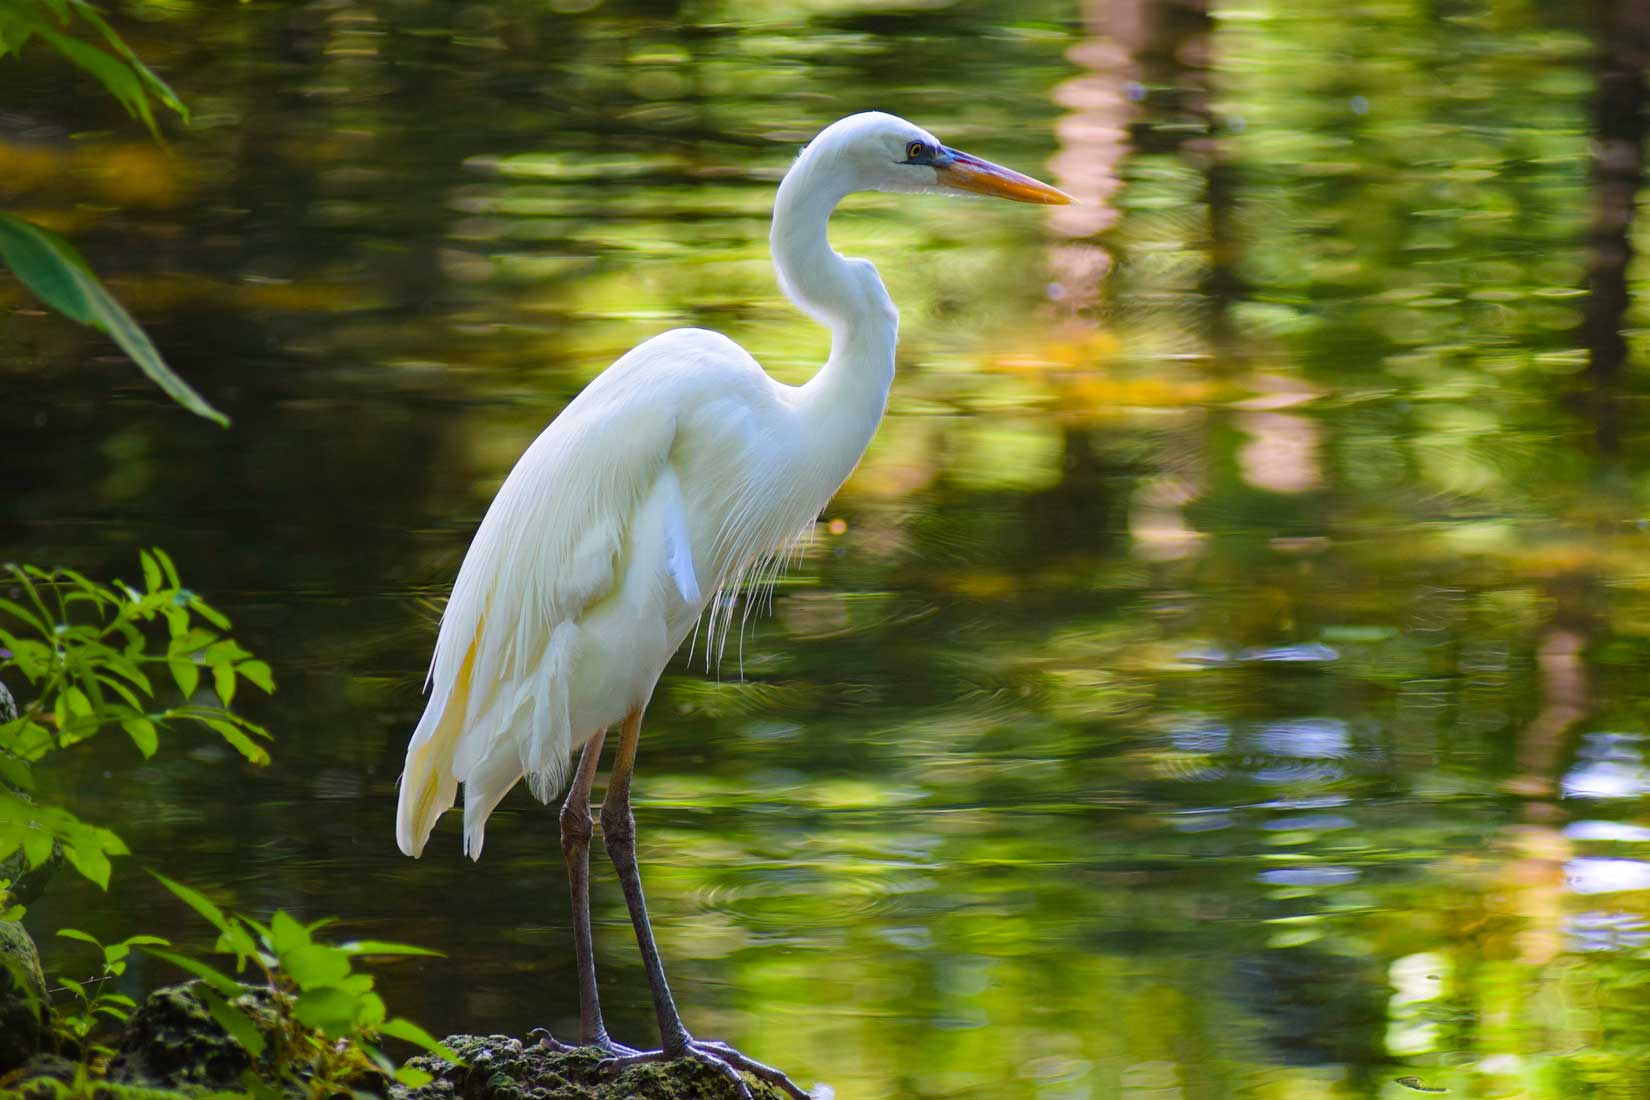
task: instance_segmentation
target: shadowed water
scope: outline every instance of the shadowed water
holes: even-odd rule
[[[448,953],[383,969],[391,1009],[440,1030],[576,1030],[577,1000],[556,817],[518,790],[495,815],[482,863],[463,861],[455,818],[412,863],[393,844],[394,788],[446,589],[485,505],[522,448],[592,376],[639,339],[683,323],[724,330],[790,383],[823,361],[827,338],[778,296],[765,248],[773,188],[801,141],[839,115],[875,106],[910,117],[953,145],[1045,177],[1083,201],[1059,210],[922,197],[856,196],[833,223],[836,248],[877,262],[903,317],[889,418],[800,561],[708,674],[702,651],[667,671],[645,727],[636,788],[641,858],[657,935],[689,1027],[857,1098],[1394,1098],[1424,1086],[1480,1097],[1626,1097],[1650,1092],[1650,1005],[1641,994],[1650,935],[1650,448],[1643,425],[1644,274],[1616,183],[1625,140],[1594,120],[1611,34],[1578,14],[1507,4],[1058,2],[701,4],[351,1],[126,4],[122,28],[196,113],[164,150],[44,52],[8,66],[0,122],[0,205],[70,234],[176,367],[235,420],[225,433],[170,406],[104,341],[40,312],[16,284],[0,282],[0,556],[130,576],[139,545],[162,544],[278,674],[280,691],[248,708],[278,734],[270,769],[248,769],[217,744],[176,739],[149,763],[113,740],[62,778],[65,799],[133,844],[108,896],[66,879],[29,915],[35,930],[156,931],[206,948],[205,929],[136,870],[139,860],[252,912],[280,907]],[[616,882],[595,859],[596,940],[609,1026],[624,1042],[651,1042],[651,1003]],[[176,978],[151,960],[132,984]]]

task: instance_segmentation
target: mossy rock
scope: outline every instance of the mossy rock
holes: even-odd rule
[[[0,1073],[6,1073],[22,1065],[44,1047],[48,1033],[43,1022],[42,1009],[46,1002],[46,989],[36,945],[20,923],[0,920]]]
[[[244,1073],[268,1070],[249,1051],[227,1033],[213,1017],[196,993],[198,982],[163,988],[149,995],[132,1014],[115,1045],[115,1054],[109,1065],[108,1078],[115,1082],[176,1089],[198,1086],[210,1089],[240,1089]],[[277,1021],[266,990],[253,990],[233,1002],[268,1038],[274,1034]]]
[[[703,1063],[690,1059],[632,1066],[615,1075],[603,1075],[596,1067],[607,1055],[593,1046],[562,1053],[533,1042],[502,1036],[454,1035],[444,1040],[467,1064],[459,1068],[429,1057],[416,1057],[408,1064],[435,1075],[431,1082],[416,1089],[392,1088],[392,1100],[731,1100],[736,1095],[728,1082]],[[771,1085],[746,1076],[754,1100],[787,1100],[786,1096]]]

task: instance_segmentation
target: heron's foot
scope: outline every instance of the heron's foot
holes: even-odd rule
[[[592,1041],[573,1044],[564,1042],[555,1038],[547,1028],[534,1028],[529,1034],[529,1038],[536,1040],[540,1047],[559,1053],[570,1053],[577,1050],[592,1047],[598,1048],[610,1056],[619,1057],[634,1055],[640,1053],[634,1049],[613,1041],[604,1033]]]
[[[707,1065],[728,1081],[739,1100],[753,1100],[751,1091],[741,1073],[747,1073],[780,1089],[795,1100],[810,1100],[809,1094],[798,1087],[781,1071],[750,1058],[723,1042],[689,1039],[681,1049],[634,1052],[604,1060],[597,1069],[611,1075],[630,1065],[652,1062],[665,1062],[688,1058]]]

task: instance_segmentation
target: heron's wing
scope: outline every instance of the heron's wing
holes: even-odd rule
[[[628,526],[638,506],[665,473],[677,425],[672,403],[661,395],[638,401],[632,387],[593,385],[539,436],[513,468],[486,514],[465,558],[441,624],[430,679],[431,698],[408,748],[397,823],[398,843],[408,855],[420,852],[438,816],[455,802],[457,782],[465,782],[467,849],[479,856],[481,826],[497,801],[526,773],[533,774],[535,793],[548,799],[559,788],[575,735],[595,732],[569,730],[567,667],[574,625],[585,610],[608,595],[618,582]],[[670,555],[670,574],[685,592],[693,574],[691,548]]]

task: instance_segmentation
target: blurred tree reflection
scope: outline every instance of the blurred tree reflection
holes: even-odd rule
[[[83,400],[84,347],[13,310],[0,325],[0,425],[8,436],[0,543],[106,572],[136,539],[164,541],[274,659],[288,686],[264,719],[284,737],[278,773],[262,781],[189,759],[107,791],[99,762],[78,779],[102,815],[245,907],[361,913],[383,935],[444,947],[464,968],[461,995],[436,970],[405,967],[386,984],[412,1015],[457,1028],[566,1026],[573,1010],[552,816],[511,800],[479,868],[437,843],[417,865],[395,857],[385,814],[440,599],[479,514],[519,450],[587,380],[636,340],[675,323],[722,327],[790,382],[807,377],[827,342],[773,287],[764,241],[774,182],[817,123],[871,105],[900,111],[958,146],[1031,167],[1044,157],[1087,205],[1027,218],[962,204],[855,198],[833,231],[839,249],[876,259],[903,311],[899,374],[888,421],[778,598],[716,671],[673,669],[645,748],[649,889],[693,1026],[830,1081],[840,1096],[1394,1097],[1405,1075],[1462,1095],[1631,1096],[1650,1090],[1650,1022],[1634,992],[1649,941],[1647,452],[1633,352],[1643,340],[1643,222],[1633,220],[1642,154],[1640,5],[1208,3],[795,3],[567,4],[352,0],[330,4],[131,5],[125,29],[200,111],[176,158],[111,181],[81,167],[104,116],[50,73],[28,69],[15,95],[34,116],[0,119],[0,192],[77,225],[180,369],[230,405],[233,439],[183,432],[145,393],[119,390],[119,418]],[[619,1035],[642,1038],[651,1013],[616,893],[598,886],[598,947]]]

